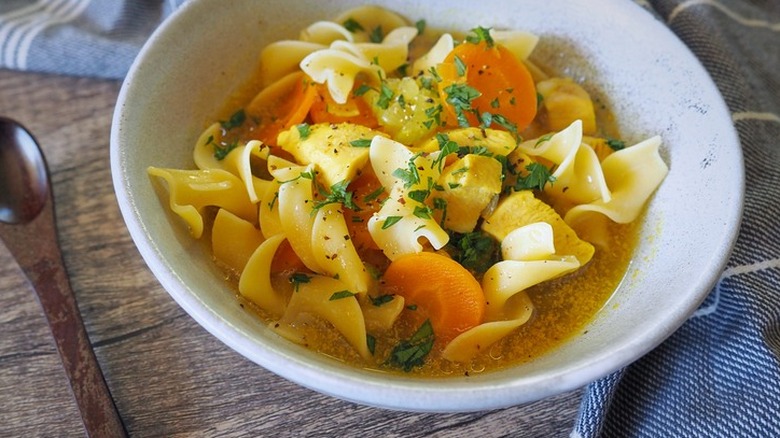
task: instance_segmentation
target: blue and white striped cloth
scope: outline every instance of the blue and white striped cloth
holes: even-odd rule
[[[572,437],[620,436],[659,437],[737,436],[780,437],[780,0],[635,0],[668,25],[700,59],[717,84],[732,113],[732,119],[740,135],[746,164],[746,190],[745,213],[738,241],[725,272],[705,303],[675,335],[635,364],[587,386]],[[0,5],[0,68],[111,78],[123,78],[136,53],[153,29],[185,0],[1,0]]]
[[[132,61],[145,41],[160,22],[186,0],[0,0],[0,67],[14,69],[73,75],[113,78],[121,78],[126,74]]]

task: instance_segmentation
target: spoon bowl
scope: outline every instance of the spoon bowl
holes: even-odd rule
[[[0,117],[0,188],[0,222],[8,224],[15,224],[26,223],[38,216],[46,203],[49,192],[46,162],[33,135],[19,124],[8,118]]]

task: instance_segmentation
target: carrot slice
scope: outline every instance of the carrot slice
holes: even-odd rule
[[[403,255],[392,262],[384,273],[383,281],[389,292],[403,296],[407,304],[414,305],[426,313],[432,324],[437,342],[447,342],[463,332],[481,323],[485,312],[485,298],[479,283],[472,274],[458,263],[446,256],[431,252]]]
[[[266,144],[277,146],[277,137],[279,133],[291,127],[304,122],[310,110],[318,95],[318,90],[316,84],[312,83],[310,78],[303,76],[302,80],[297,81],[285,98],[281,99],[275,107],[266,109],[269,113],[264,115],[265,120],[262,121],[258,131],[255,136]]]
[[[310,272],[310,271],[295,252],[287,239],[285,239],[278,248],[272,260],[271,269],[271,273],[277,273],[290,274],[296,272]]]
[[[362,171],[359,177],[350,183],[349,189],[353,194],[353,200],[357,208],[356,209],[344,208],[344,214],[352,241],[358,251],[362,253],[365,250],[379,249],[370,234],[367,227],[368,220],[381,208],[381,204],[389,195],[377,178],[371,166],[367,166]]]
[[[466,42],[455,47],[437,69],[442,80],[439,86],[439,92],[442,100],[448,125],[457,125],[457,111],[450,98],[453,90],[451,86],[467,85],[478,91],[481,95],[471,100],[470,109],[477,110],[478,114],[488,113],[501,116],[517,126],[518,131],[524,130],[533,120],[537,112],[537,96],[534,81],[528,69],[506,48],[501,45],[489,45],[484,41],[477,43]],[[463,113],[471,126],[478,126],[482,123],[470,110]]]
[[[351,123],[366,126],[371,128],[375,128],[379,126],[378,122],[371,109],[368,103],[363,99],[350,94],[346,102],[341,104],[334,101],[325,85],[316,85],[317,90],[317,94],[311,106],[310,115],[313,123]]]

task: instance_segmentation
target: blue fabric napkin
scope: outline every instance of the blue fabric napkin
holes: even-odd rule
[[[726,269],[711,294],[694,315],[667,341],[637,362],[587,387],[573,437],[744,437],[780,437],[780,1],[716,0],[652,0],[646,3],[697,56],[717,84],[730,110],[742,144],[746,173],[745,211],[739,237]]]
[[[107,78],[121,78],[125,76],[133,60],[154,29],[186,0],[0,0],[0,67],[12,69]]]
[[[697,56],[716,82],[730,109],[742,143],[747,179],[744,217],[738,241],[725,271],[708,299],[683,327],[662,345],[632,365],[587,386],[572,437],[623,436],[653,437],[724,436],[780,437],[780,2],[773,0],[635,0],[666,23]],[[186,0],[3,0],[0,4],[0,68],[121,79],[152,30]]]

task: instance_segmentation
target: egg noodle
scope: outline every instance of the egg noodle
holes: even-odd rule
[[[227,119],[208,126],[194,145],[195,170],[149,167],[148,173],[167,187],[170,209],[185,222],[193,238],[210,237],[214,259],[236,277],[239,296],[262,314],[273,331],[288,339],[367,368],[434,374],[482,371],[496,355],[528,359],[530,351],[509,352],[522,327],[544,318],[544,312],[562,313],[584,298],[557,309],[539,310],[553,292],[532,296],[535,285],[552,284],[554,290],[579,282],[601,253],[630,258],[630,250],[620,250],[620,225],[634,222],[669,170],[659,155],[660,136],[631,145],[608,137],[598,122],[591,97],[581,84],[565,77],[551,77],[529,59],[539,38],[527,32],[476,27],[462,38],[449,33],[434,34],[422,20],[412,25],[396,13],[372,5],[349,10],[332,21],[319,21],[301,31],[299,39],[274,42],[261,50],[260,92]],[[608,290],[588,312],[591,318],[620,278],[613,276]]]

